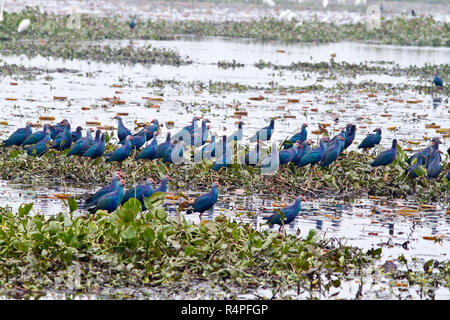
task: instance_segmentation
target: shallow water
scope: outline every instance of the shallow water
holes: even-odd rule
[[[420,145],[409,145],[413,150],[428,144],[423,138],[436,135],[435,129],[425,128],[425,124],[434,123],[444,128],[450,128],[449,106],[445,99],[442,104],[433,105],[431,96],[405,90],[399,97],[403,102],[391,101],[392,96],[381,93],[375,97],[368,97],[366,92],[353,92],[328,96],[315,93],[288,94],[276,91],[272,93],[253,91],[211,94],[206,90],[200,90],[198,86],[186,87],[186,83],[219,81],[270,88],[271,81],[283,86],[307,86],[319,82],[327,88],[339,83],[370,81],[383,84],[424,83],[424,80],[375,74],[368,74],[353,78],[323,79],[319,74],[296,71],[279,72],[268,69],[258,69],[251,64],[261,59],[274,62],[306,61],[295,54],[303,52],[303,57],[314,56],[317,63],[331,53],[330,46],[291,45],[285,54],[276,52],[279,44],[260,44],[209,39],[205,41],[183,40],[158,44],[162,46],[169,45],[190,56],[196,63],[180,67],[154,65],[150,66],[138,65],[131,66],[37,57],[31,59],[21,56],[0,56],[5,62],[45,68],[66,68],[78,70],[78,73],[51,73],[52,79],[46,79],[47,74],[39,75],[37,80],[25,81],[3,78],[1,82],[4,88],[0,94],[2,115],[0,120],[8,121],[9,126],[0,126],[3,137],[24,124],[23,116],[35,122],[40,115],[52,115],[58,120],[67,118],[73,126],[84,125],[86,121],[100,121],[102,125],[116,125],[114,117],[117,112],[128,112],[130,116],[124,117],[125,126],[133,128],[134,120],[141,121],[156,118],[162,123],[176,118],[172,134],[191,121],[192,114],[201,115],[194,105],[198,103],[204,107],[202,114],[211,120],[212,132],[219,135],[228,134],[236,130],[236,120],[233,116],[235,109],[248,111],[248,117],[244,117],[244,137],[251,136],[256,129],[266,125],[270,117],[292,115],[297,118],[282,118],[277,121],[274,139],[280,141],[295,132],[303,122],[309,123],[309,132],[316,130],[317,123],[329,123],[332,131],[337,132],[350,121],[358,125],[356,141],[360,141],[377,126],[383,130],[382,144],[387,147],[394,136],[399,138],[404,148],[407,140],[416,140]],[[352,63],[363,57],[367,60],[387,60],[405,64],[425,62],[428,56],[438,63],[443,63],[450,60],[450,49],[422,48],[399,49],[395,47],[362,45],[346,43],[336,46],[337,59],[348,58]],[[216,64],[221,59],[229,61],[233,59],[247,64],[244,68],[230,69],[218,68]],[[161,88],[146,86],[155,79],[182,81],[180,85]],[[160,105],[160,109],[147,108],[143,97],[162,96],[165,101],[153,103]],[[114,95],[125,101],[126,105],[110,105],[102,99]],[[249,101],[248,98],[260,95],[266,97],[261,101]],[[56,101],[53,96],[67,96],[69,101]],[[396,49],[404,52],[393,61]],[[351,56],[345,55],[344,52],[353,50],[358,53]],[[299,99],[299,103],[286,103],[291,98]],[[81,107],[92,106],[91,110],[83,111]],[[420,100],[411,105],[405,100]],[[19,82],[16,86],[7,85],[12,81]],[[95,107],[101,105],[108,106],[102,109]],[[388,131],[389,127],[396,127],[394,131]],[[281,56],[291,56],[286,61]],[[7,101],[13,97],[17,101]],[[112,85],[123,86],[118,89]],[[404,56],[412,57],[408,61]],[[162,137],[166,132],[163,127]]]
[[[53,69],[60,67],[76,69],[77,73],[55,73],[38,75],[36,80],[16,80],[15,76],[2,78],[0,82],[3,89],[0,93],[0,119],[8,122],[8,126],[0,125],[0,135],[2,139],[29,120],[35,123],[41,115],[52,115],[59,121],[66,117],[74,127],[80,125],[86,128],[86,121],[100,121],[102,125],[117,125],[113,118],[117,112],[128,112],[129,116],[123,116],[126,127],[133,129],[134,120],[141,122],[156,118],[164,125],[160,137],[165,137],[167,131],[166,122],[175,119],[173,134],[189,123],[194,115],[203,115],[211,120],[212,132],[219,135],[230,134],[236,130],[235,106],[248,112],[248,117],[244,117],[244,141],[273,116],[296,115],[295,119],[277,119],[273,139],[276,143],[296,132],[304,121],[309,124],[309,136],[317,142],[317,136],[311,133],[321,123],[328,123],[332,136],[348,123],[357,123],[356,145],[377,126],[383,129],[382,147],[389,147],[394,136],[404,148],[418,149],[430,143],[423,138],[437,136],[436,129],[426,128],[426,124],[435,123],[444,128],[450,128],[449,105],[446,101],[434,107],[430,96],[411,91],[405,91],[395,98],[403,98],[404,102],[393,102],[390,95],[379,93],[374,97],[368,97],[367,92],[338,93],[328,96],[318,92],[291,94],[276,91],[271,93],[258,90],[212,94],[195,86],[191,88],[186,84],[195,81],[224,81],[267,87],[270,80],[285,85],[302,86],[315,83],[320,76],[313,74],[305,81],[301,72],[289,72],[277,73],[269,69],[259,70],[251,65],[260,59],[285,64],[297,61],[307,61],[311,55],[314,62],[327,61],[331,53],[337,53],[337,61],[355,62],[387,60],[403,65],[431,63],[447,63],[450,59],[450,50],[446,48],[404,48],[353,44],[349,43],[319,46],[264,44],[242,41],[226,41],[219,39],[194,40],[187,39],[167,42],[148,42],[134,41],[134,45],[151,44],[155,46],[171,47],[194,60],[194,64],[180,67],[108,64],[82,61],[68,61],[38,57],[31,59],[21,56],[1,57],[5,62]],[[383,247],[381,262],[396,258],[402,253],[408,258],[447,260],[450,251],[449,228],[450,217],[446,212],[446,207],[437,204],[434,210],[418,209],[418,204],[402,200],[390,202],[368,199],[356,199],[352,203],[310,199],[302,204],[302,210],[294,223],[286,227],[286,232],[306,235],[310,229],[318,229],[320,237],[342,239],[346,244],[365,249]],[[58,193],[81,195],[94,192],[99,185],[87,189],[64,185],[64,181],[56,182],[50,186],[44,181],[34,181],[32,185],[0,181],[0,204],[9,205],[15,209],[22,203],[34,202],[33,209],[47,215],[68,211],[62,200],[49,198]],[[214,210],[204,215],[203,219],[211,219],[220,214],[251,223],[257,228],[267,228],[262,218],[274,211],[273,202],[288,204],[290,199],[264,199],[257,196],[245,197],[239,194],[222,194]],[[323,84],[330,87],[339,82],[372,80],[377,83],[424,83],[420,80],[380,75],[366,75],[354,79],[342,77],[335,80],[324,80]],[[244,68],[222,70],[215,64],[220,60],[233,60],[247,64]],[[162,88],[146,86],[155,79],[176,80],[181,84]],[[159,109],[145,107],[144,97],[162,95]],[[111,105],[102,98],[117,96],[126,101],[126,105]],[[395,212],[405,207],[419,210],[406,217]],[[166,201],[171,216],[175,217],[178,203]],[[342,295],[347,298],[355,293],[353,281]],[[437,298],[450,299],[448,290],[438,290]],[[430,236],[444,236],[440,244],[423,238]],[[267,99],[249,102],[248,97],[262,95]],[[443,142],[442,150],[448,149],[449,141],[440,135]],[[56,101],[53,96],[68,96],[68,101]],[[198,222],[198,217],[195,213],[186,218]],[[287,103],[290,98],[298,98],[300,103]],[[190,190],[189,196],[198,196],[198,190]],[[410,105],[405,100],[424,100]],[[254,212],[254,219],[247,216],[246,212]],[[286,53],[275,52],[278,48],[286,49]],[[372,213],[374,206],[380,213]],[[176,195],[179,190],[168,190]],[[11,102],[5,98],[17,98]],[[354,144],[349,150],[357,150]],[[90,110],[81,110],[90,105]],[[408,143],[418,141],[418,145]],[[10,85],[14,81],[19,85]]]

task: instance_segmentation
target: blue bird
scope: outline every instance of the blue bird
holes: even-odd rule
[[[197,116],[194,116],[191,124],[182,128],[179,132],[174,135],[173,138],[174,140],[178,140],[179,137],[183,136],[184,140],[188,141],[190,141],[186,139],[190,138],[193,135],[194,131],[198,126],[197,123],[201,118]]]
[[[291,147],[296,141],[300,141],[302,144],[307,138],[307,132],[306,128],[308,127],[308,124],[304,123],[303,125],[302,123],[301,131],[295,134],[290,138],[285,141],[283,145],[284,145],[284,149],[287,149]]]
[[[328,166],[335,161],[336,161],[340,153],[340,151],[341,145],[339,141],[344,141],[344,139],[342,136],[338,136],[333,145],[330,146],[326,151],[324,155],[318,164],[322,167],[326,167]]]
[[[95,159],[103,155],[105,148],[105,137],[106,137],[105,133],[102,133],[100,139],[96,144],[95,141],[97,138],[95,139],[93,144],[90,147],[83,155],[83,157],[88,157],[92,159]],[[96,137],[99,131],[99,129],[96,133]]]
[[[250,151],[245,154],[245,156],[241,158],[241,163],[251,166],[255,166],[259,163],[260,159],[260,145],[258,141],[255,148],[255,149]]]
[[[144,130],[139,132],[138,134],[134,135],[132,141],[131,139],[131,144],[132,148],[139,149],[145,144],[147,140],[146,137],[147,131],[145,128]]]
[[[157,146],[156,153],[154,157],[154,159],[163,158],[164,154],[167,149],[172,147],[171,136],[170,132],[168,132],[167,135],[166,140]]]
[[[280,165],[284,165],[290,163],[294,158],[297,154],[299,150],[300,142],[301,141],[298,141],[294,143],[293,147],[279,151],[279,163]]]
[[[122,205],[126,203],[130,198],[135,198],[141,202],[142,206],[142,210],[146,210],[146,207],[144,203],[144,199],[151,196],[153,193],[153,186],[154,180],[150,178],[143,184],[140,184],[129,189],[125,194],[122,199],[121,205],[122,203]]]
[[[431,141],[432,143],[427,147],[421,150],[409,158],[408,157],[407,163],[410,164],[411,164],[414,159],[418,158],[419,155],[423,155],[425,158],[425,160],[428,160],[427,159],[437,145],[437,147],[442,143],[439,138],[440,137],[433,137]],[[427,161],[425,161],[424,165],[425,164],[426,166]]]
[[[112,152],[104,155],[106,159],[106,162],[113,162],[111,161],[121,162],[125,160],[130,155],[132,147],[131,144],[132,139],[133,141],[133,136],[127,136],[124,144],[116,149]]]
[[[295,166],[298,166],[301,160],[305,154],[311,150],[311,144],[312,144],[311,140],[305,140],[301,145],[299,148],[297,155],[293,158],[292,162],[293,162]]]
[[[157,142],[158,131],[154,132],[152,141],[143,149],[136,155],[135,160],[143,159],[147,160],[151,160],[155,159],[156,151],[158,145]]]
[[[72,142],[76,142],[77,141],[82,137],[82,132],[83,128],[80,126],[79,125],[76,129],[76,131],[71,132],[72,138]]]
[[[238,126],[238,130],[232,134],[227,138],[227,143],[231,143],[233,141],[241,141],[243,137],[243,126],[244,122],[240,121],[239,120]]]
[[[53,139],[55,139],[58,135],[64,131],[67,126],[70,131],[70,124],[67,119],[63,119],[62,121],[55,126],[50,125],[51,137]]]
[[[257,137],[262,141],[269,141],[274,131],[274,119],[271,119],[269,126],[264,127],[259,130],[256,134],[251,137],[250,138],[250,142],[255,142],[257,141]]]
[[[51,130],[47,129],[46,134],[46,136],[40,141],[30,146],[25,146],[24,149],[27,150],[27,154],[31,156],[40,156],[44,154],[47,149],[47,143],[52,140],[51,139],[50,135],[50,131]]]
[[[345,136],[345,140],[344,149],[347,149],[353,142],[355,138],[356,128],[357,127],[353,124],[348,124],[346,127]]]
[[[101,138],[101,134],[102,134],[101,130],[97,129],[99,130],[96,130],[96,132],[94,140],[92,143],[95,144],[99,142]]]
[[[362,148],[363,149],[366,151],[369,151],[367,150],[376,146],[374,145],[378,145],[381,141],[381,129],[378,128],[374,130],[375,134],[371,134],[367,136],[363,140],[360,144],[359,143],[358,149]]]
[[[418,167],[424,165],[426,160],[426,156],[424,154],[420,154],[416,157],[417,161],[406,169],[405,172],[406,175],[411,177],[412,178],[417,178],[418,176],[419,175],[415,172],[420,168]]]
[[[214,182],[211,187],[211,189],[208,193],[204,194],[197,198],[195,200],[192,205],[193,209],[187,210],[186,214],[191,214],[194,212],[199,212],[200,214],[200,219],[204,212],[209,210],[213,207],[216,202],[218,198],[218,187],[220,186],[218,182]]]
[[[126,139],[127,136],[132,136],[132,135],[131,131],[128,128],[127,129],[123,123],[122,117],[121,116],[117,116],[115,117],[118,121],[118,134],[119,142],[120,142]]]
[[[439,149],[439,145],[442,143],[438,137],[434,137],[432,140],[431,146],[431,150],[428,155],[425,165],[426,168],[428,169],[430,162],[431,162],[433,153],[438,157],[440,163],[441,159],[441,157]],[[438,152],[435,152],[436,151]]]
[[[124,186],[125,182],[121,179],[118,184],[118,187],[113,191],[105,194],[98,199],[94,208],[89,208],[88,210],[90,214],[95,214],[99,210],[105,210],[110,213],[114,211],[118,208],[121,203],[122,199],[124,195]]]
[[[194,130],[191,136],[191,146],[198,147],[199,147],[205,144],[209,136],[209,128],[211,127],[206,125],[211,121],[209,119],[205,119],[202,121],[202,125]]]
[[[106,186],[102,188],[95,193],[90,197],[85,200],[84,207],[88,207],[96,205],[97,201],[104,195],[110,193],[114,191],[118,188],[121,178],[123,178],[123,175],[121,171],[119,171],[113,173],[112,181]]]
[[[370,164],[373,167],[385,166],[390,164],[391,163],[396,159],[397,153],[397,140],[393,139],[391,148],[380,153]],[[377,168],[376,167],[375,174],[376,175]]]
[[[64,131],[60,132],[55,138],[53,144],[49,147],[55,149],[62,151],[66,149],[71,148],[70,147],[72,143],[72,135],[68,126],[66,126],[65,128],[64,126]]]
[[[23,148],[24,147],[28,145],[32,145],[41,141],[45,138],[47,134],[47,130],[49,130],[49,124],[45,124],[42,131],[38,131],[33,133],[26,138],[22,144]]]
[[[136,25],[136,23],[133,17],[129,23],[129,26],[132,31]]]
[[[344,149],[345,145],[346,133],[346,129],[344,128],[342,128],[339,134],[333,137],[330,142],[331,142],[331,144],[340,136],[341,136],[345,139],[344,140],[338,139],[338,143],[340,144],[340,152],[341,154]]]
[[[138,132],[138,134],[145,130],[147,130],[146,135],[146,140],[148,141],[152,139],[154,135],[154,133],[158,131],[159,127],[159,123],[157,119],[154,119],[151,121],[151,125],[145,126],[142,130]]]
[[[171,178],[167,176],[163,178],[160,183],[160,186],[153,191],[155,192],[153,193],[160,192],[166,193],[167,191],[168,180],[171,180]]]
[[[434,149],[428,159],[427,176],[428,179],[436,179],[441,171],[440,155],[440,151],[438,149]]]
[[[31,124],[27,123],[25,128],[22,128],[18,129],[13,133],[9,136],[9,138],[4,141],[4,146],[8,147],[13,145],[20,146],[21,146],[24,141],[28,137],[32,134]]]
[[[232,164],[232,155],[231,150],[229,146],[226,141],[227,141],[227,137],[228,136],[224,135],[221,143],[217,145],[216,156],[216,160],[213,164],[211,168],[211,169],[215,171],[219,171],[221,168],[228,167]],[[221,150],[220,152],[218,151]]]
[[[271,225],[277,224],[280,225],[279,232],[284,227],[282,226],[289,224],[293,221],[294,221],[299,212],[301,208],[301,200],[306,201],[305,197],[301,195],[300,195],[295,199],[294,203],[288,206],[282,208],[279,210],[283,213],[284,217],[284,220],[282,217],[279,213],[275,213],[268,217],[263,217],[264,220],[267,220],[268,224]]]
[[[296,166],[301,167],[303,167],[309,164],[313,166],[319,162],[321,160],[325,153],[326,149],[326,142],[329,142],[329,138],[325,136],[325,137],[321,138],[319,147],[309,151],[305,154],[303,156]]]
[[[167,148],[163,156],[162,161],[164,163],[173,163],[177,164],[183,160],[183,155],[184,149],[186,145],[184,141],[183,140],[179,140],[176,144],[171,146],[172,147]]]
[[[443,86],[443,80],[439,77],[437,72],[434,72],[433,76],[434,74],[433,82],[437,88],[442,88]]]
[[[92,139],[91,130],[87,130],[86,137],[77,140],[70,150],[67,154],[66,156],[69,156],[76,155],[81,157],[90,148],[92,144]]]
[[[206,145],[197,153],[195,157],[196,161],[198,160],[209,159],[213,157],[215,157],[216,141],[216,136],[212,136],[211,138],[211,142],[207,145]]]

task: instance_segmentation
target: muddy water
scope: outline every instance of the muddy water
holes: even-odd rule
[[[66,117],[74,127],[80,125],[86,128],[86,121],[100,121],[102,125],[116,125],[114,118],[117,112],[129,112],[124,118],[125,125],[134,130],[134,120],[141,122],[156,118],[162,123],[176,119],[172,134],[189,123],[193,115],[202,115],[210,119],[213,133],[220,135],[234,133],[238,119],[232,117],[236,109],[249,111],[244,119],[244,142],[259,128],[266,125],[270,117],[279,116],[273,138],[277,143],[296,132],[304,121],[309,124],[309,137],[316,141],[318,137],[310,132],[317,129],[319,123],[329,123],[328,131],[333,135],[349,122],[357,124],[356,144],[377,126],[383,129],[382,147],[389,147],[394,136],[404,148],[418,149],[430,143],[423,137],[441,136],[444,151],[449,147],[449,140],[436,133],[436,129],[426,128],[425,124],[434,123],[444,128],[450,128],[449,106],[447,101],[433,107],[431,96],[405,90],[395,97],[404,102],[389,100],[394,97],[381,91],[371,98],[366,92],[335,93],[327,96],[322,92],[288,94],[277,91],[251,90],[238,93],[234,92],[213,93],[186,85],[194,81],[220,81],[266,87],[270,87],[270,80],[282,85],[303,86],[316,83],[321,76],[313,73],[306,75],[301,72],[275,72],[269,69],[259,70],[252,65],[260,59],[285,65],[297,61],[327,61],[331,53],[336,53],[336,60],[358,63],[364,61],[392,61],[403,66],[430,63],[447,63],[450,59],[450,50],[446,48],[406,48],[362,45],[345,43],[331,46],[316,46],[269,44],[262,45],[243,41],[230,42],[219,39],[194,40],[186,39],[172,42],[150,42],[153,46],[171,47],[195,60],[193,64],[181,67],[108,64],[80,61],[68,61],[38,57],[31,59],[21,56],[1,57],[5,62],[53,69],[60,67],[79,70],[77,73],[55,73],[38,75],[36,80],[17,80],[15,76],[0,79],[0,84],[3,89],[0,93],[0,120],[7,121],[9,125],[0,125],[0,136],[2,140],[28,120],[36,123],[40,115],[53,115],[58,121]],[[335,202],[331,200],[305,201],[297,220],[286,228],[287,232],[306,235],[310,229],[317,229],[320,237],[335,237],[349,244],[365,249],[383,247],[382,263],[403,253],[407,258],[447,260],[450,251],[449,232],[450,218],[442,204],[437,204],[434,210],[425,210],[416,204],[404,201],[384,202],[367,199],[355,199],[353,203]],[[34,210],[47,215],[68,211],[62,200],[50,198],[56,193],[80,195],[94,192],[96,188],[87,190],[79,187],[65,186],[63,181],[50,186],[44,181],[36,181],[31,185],[2,181],[0,185],[0,203],[17,208],[22,202],[34,202]],[[245,197],[234,193],[221,195],[214,211],[204,215],[204,219],[211,219],[220,214],[251,223],[257,228],[267,228],[262,218],[274,211],[274,204],[289,204],[290,199],[263,199],[259,197]],[[325,79],[320,83],[331,88],[337,83],[355,82],[371,80],[380,84],[423,83],[421,79],[411,79],[381,75],[366,75],[356,78]],[[242,69],[221,69],[215,64],[220,60],[234,60],[247,64]],[[179,84],[162,88],[146,86],[155,79],[176,80]],[[144,97],[163,97],[159,109],[145,107]],[[112,105],[102,99],[115,96],[125,101],[126,105]],[[167,201],[168,209],[175,218],[178,204]],[[444,236],[440,244],[424,239],[431,236]],[[406,216],[396,212],[405,208],[419,210]],[[437,298],[450,299],[448,291],[439,291]],[[263,101],[250,101],[249,97],[264,95]],[[54,100],[53,96],[68,96],[68,101]],[[190,190],[189,196],[198,196],[198,190]],[[299,99],[299,103],[287,103],[292,98]],[[164,125],[161,136],[165,136],[168,128]],[[186,217],[197,222],[198,215]],[[143,45],[148,43],[135,41],[132,45]],[[277,53],[279,48],[286,49],[286,53]],[[282,117],[295,114],[295,119]],[[348,292],[353,290],[354,284],[349,287]],[[411,99],[418,103],[406,103]]]

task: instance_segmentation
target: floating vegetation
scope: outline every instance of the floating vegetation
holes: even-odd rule
[[[137,199],[131,199],[110,215],[100,210],[94,217],[76,215],[77,203],[72,199],[66,200],[70,212],[57,214],[48,218],[36,212],[32,213],[32,203],[21,205],[17,212],[12,212],[11,208],[0,208],[0,296],[26,299],[39,297],[50,291],[76,295],[101,294],[108,288],[121,290],[139,289],[143,291],[172,284],[179,286],[180,282],[194,283],[199,280],[208,283],[212,288],[218,287],[229,291],[232,286],[239,294],[251,293],[258,288],[287,288],[294,286],[299,294],[307,294],[311,298],[315,293],[325,295],[333,288],[339,288],[345,280],[363,277],[367,268],[379,260],[382,252],[381,248],[365,251],[343,244],[336,239],[326,240],[318,239],[313,229],[303,238],[298,233],[287,235],[269,230],[257,231],[251,225],[232,220],[221,215],[212,220],[196,224],[188,221],[182,216],[172,218],[160,207],[164,197],[164,193],[156,193],[144,200],[148,210],[141,212],[142,205]],[[448,285],[448,263],[435,262],[429,265],[425,273],[416,273],[410,270],[406,273],[395,273],[393,280],[403,277],[409,280],[409,284],[424,288],[427,295],[432,296],[437,287]],[[390,268],[384,272],[388,277],[394,269]],[[436,272],[428,272],[431,267]]]
[[[413,195],[417,200],[428,201],[450,202],[450,182],[445,179],[445,163],[441,174],[437,180],[427,180],[424,170],[418,179],[412,179],[405,175],[405,169],[409,166],[406,161],[409,157],[401,150],[393,164],[380,171],[375,177],[369,164],[375,157],[351,151],[338,157],[337,164],[328,168],[315,168],[314,172],[309,168],[296,168],[292,165],[286,170],[280,170],[280,174],[272,176],[261,175],[259,169],[235,163],[218,174],[211,169],[212,164],[205,162],[198,164],[187,163],[168,166],[156,161],[139,162],[134,160],[133,154],[121,164],[122,169],[129,181],[142,181],[150,176],[157,177],[169,174],[176,183],[173,187],[183,189],[207,189],[213,181],[217,181],[227,190],[246,188],[253,193],[268,194],[274,193],[283,194],[304,194],[314,198],[330,197],[347,199],[365,195],[382,196],[390,198],[407,198]],[[0,154],[1,179],[25,182],[41,178],[57,181],[64,181],[82,185],[89,183],[104,184],[109,181],[113,165],[99,158],[94,161],[74,160],[61,153],[54,151],[47,152],[41,157],[30,157],[22,150],[2,148]],[[109,144],[106,149],[113,150],[113,145]]]
[[[26,67],[21,65],[13,64],[9,64],[4,62],[0,66],[0,75],[5,76],[11,76],[17,79],[32,80],[36,79],[37,74],[38,75],[50,73],[78,73],[78,70],[62,68],[50,69],[46,68],[30,67]],[[19,85],[16,83],[10,83],[10,85]]]
[[[234,38],[247,38],[262,41],[271,41],[276,40],[286,42],[321,43],[345,41],[368,41],[383,44],[429,46],[450,46],[449,24],[437,21],[430,17],[417,17],[411,20],[404,17],[397,17],[390,19],[381,19],[380,28],[369,28],[366,23],[344,24],[339,24],[317,21],[310,21],[302,23],[294,19],[289,22],[267,17],[250,21],[205,21],[193,20],[167,21],[163,19],[142,21],[132,34],[127,23],[117,23],[121,17],[97,17],[86,14],[80,14],[80,28],[73,28],[70,15],[63,15],[59,16],[52,13],[40,13],[38,8],[27,7],[19,13],[4,13],[4,21],[0,30],[0,38],[9,40],[19,38],[65,40],[69,41],[80,40],[126,39],[130,38],[139,39],[171,40],[180,34],[186,34],[198,36],[216,36]],[[18,24],[24,19],[31,19],[31,26],[24,33],[18,33],[16,29]]]
[[[15,55],[19,53],[24,54],[29,57],[33,57],[39,55],[46,57],[50,57],[61,58],[69,60],[77,59],[84,60],[97,61],[107,63],[118,63],[133,64],[137,63],[146,64],[166,64],[179,66],[179,65],[192,63],[191,61],[183,58],[175,51],[168,49],[153,48],[151,45],[137,48],[130,46],[116,48],[108,45],[81,45],[71,41],[58,41],[38,42],[32,41],[28,42],[18,41],[5,41],[0,43],[0,49],[3,55]]]

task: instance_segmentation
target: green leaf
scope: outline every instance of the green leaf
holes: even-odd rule
[[[184,251],[185,255],[190,256],[194,253],[195,250],[193,246],[190,246],[186,247]]]
[[[152,208],[160,206],[163,202],[166,194],[162,192],[154,192],[150,197],[144,198],[144,201],[145,207],[149,209]]]
[[[135,216],[140,212],[142,211],[142,204],[138,199],[134,198],[130,198],[122,207],[123,210],[126,211],[128,210],[129,211]]]
[[[137,232],[136,234],[136,229],[131,225],[129,225],[126,229],[121,232],[121,237],[126,240],[131,240],[136,238]]]
[[[33,203],[28,203],[30,204],[21,204],[18,210],[19,217],[23,217],[27,215],[29,215],[28,214],[33,206]]]
[[[167,216],[168,216],[166,212],[163,208],[159,208],[156,212],[156,217],[160,220],[164,222],[166,220]]]
[[[143,231],[142,236],[145,242],[149,243],[153,242],[155,238],[155,234],[154,230],[150,227],[146,227]]]
[[[78,205],[75,199],[71,198],[67,199],[67,200],[69,207],[69,209],[71,213],[77,210],[78,209]]]

